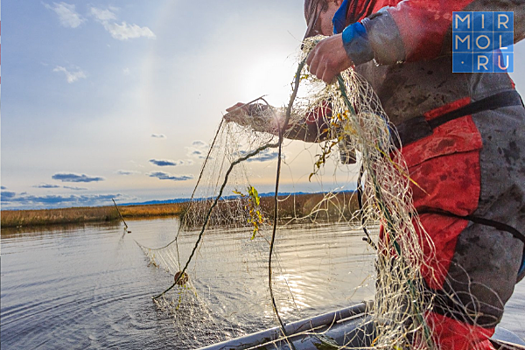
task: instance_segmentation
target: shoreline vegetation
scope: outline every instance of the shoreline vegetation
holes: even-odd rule
[[[121,221],[121,217],[114,205],[99,207],[78,207],[58,209],[18,210],[1,210],[1,228],[16,227],[26,227],[59,224],[76,224]],[[316,215],[328,219],[332,217],[350,216],[358,209],[357,196],[352,192],[344,192],[333,196],[328,200],[323,201],[326,194],[321,193],[307,194],[299,194],[279,197],[279,218],[285,218],[305,216],[313,211],[318,210]],[[132,205],[122,205],[117,207],[124,219],[133,219],[153,217],[183,216],[190,202],[177,203]],[[261,208],[266,217],[271,217],[273,212],[274,196],[265,196],[260,199]],[[229,202],[225,199],[224,203]]]

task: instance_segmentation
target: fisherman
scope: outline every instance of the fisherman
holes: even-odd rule
[[[525,37],[525,0],[504,0],[493,2],[478,0],[305,0],[304,11],[308,27],[304,38],[321,34],[329,37],[319,42],[307,59],[310,72],[330,84],[337,74],[351,67],[367,79],[376,92],[388,116],[399,132],[403,147],[402,151],[412,180],[420,186],[412,186],[414,204],[423,226],[434,242],[435,258],[428,258],[426,262],[430,267],[424,275],[425,287],[434,295],[432,311],[424,314],[435,342],[440,349],[494,349],[489,340],[502,316],[505,304],[511,296],[515,285],[525,274],[523,232],[525,225],[525,109],[510,77],[505,73],[452,73],[451,30],[453,11],[514,11],[514,43]],[[239,103],[229,108],[225,119],[246,125],[250,112]],[[313,137],[303,137],[311,142]]]

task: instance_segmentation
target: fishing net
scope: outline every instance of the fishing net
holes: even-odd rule
[[[169,272],[172,286],[154,298],[160,310],[172,318],[176,330],[187,347],[198,347],[313,315],[320,310],[309,306],[325,302],[331,307],[341,307],[371,296],[374,301],[369,311],[374,321],[373,347],[389,349],[403,348],[417,341],[419,348],[433,348],[429,330],[421,315],[429,309],[430,301],[423,288],[422,271],[432,252],[426,251],[423,256],[422,244],[432,247],[414,212],[407,169],[399,150],[394,145],[397,136],[370,85],[352,69],[342,72],[333,84],[325,84],[309,74],[304,64],[307,54],[322,37],[316,37],[305,41],[294,80],[289,104],[281,108],[272,107],[261,97],[229,113],[221,123],[206,156],[198,182],[184,213],[174,241],[164,247],[154,249],[141,246],[150,263]],[[278,194],[281,181],[287,185],[307,179],[322,185],[327,177],[335,178],[330,189],[316,195]],[[298,153],[306,154],[312,167],[308,174],[294,174],[294,162],[298,162]],[[318,302],[302,299],[308,286],[301,282],[305,275],[315,282],[313,295],[320,295]],[[316,269],[301,270],[301,262],[314,257],[317,264]],[[333,185],[352,181],[357,183],[358,191]],[[261,188],[274,193],[269,196],[260,196]],[[343,293],[334,291],[342,284],[348,286]],[[361,167],[343,165],[354,159]],[[308,247],[294,255],[294,246]],[[317,142],[308,145],[291,139]]]

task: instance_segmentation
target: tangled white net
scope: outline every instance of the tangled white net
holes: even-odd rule
[[[413,209],[408,172],[399,150],[394,145],[395,133],[372,88],[352,69],[342,72],[335,83],[327,85],[308,74],[304,64],[306,55],[321,38],[315,37],[304,42],[301,62],[294,81],[295,86],[288,106],[280,109],[269,106],[262,97],[229,116],[234,122],[222,122],[212,143],[196,188],[182,220],[175,241],[157,250],[141,246],[151,263],[168,271],[175,279],[175,283],[166,291],[155,298],[157,305],[170,314],[181,337],[193,346],[213,343],[273,325],[284,315],[288,321],[310,315],[307,310],[308,303],[302,303],[297,280],[285,256],[286,248],[298,243],[292,237],[298,229],[304,232],[306,226],[319,228],[330,227],[333,237],[324,237],[315,230],[301,242],[337,241],[348,246],[361,244],[360,254],[350,251],[345,259],[376,255],[375,268],[372,259],[367,259],[357,286],[348,288],[347,293],[336,304],[341,305],[352,297],[364,298],[367,293],[360,293],[360,287],[368,286],[368,293],[375,287],[374,307],[369,311],[374,321],[375,331],[372,347],[394,349],[409,346],[413,348],[433,348],[429,330],[422,316],[429,307],[430,301],[423,288],[422,271],[432,252],[423,253],[422,240],[428,240]],[[332,158],[335,164],[356,154],[362,168],[358,181],[363,188],[361,209],[356,203],[358,192],[338,191],[307,197],[295,195],[260,197],[252,183],[258,177],[251,172],[251,165],[272,158],[272,170],[277,165],[277,174],[273,179],[274,193],[278,193],[283,150],[292,144],[284,138],[302,139],[307,141],[322,140],[312,162],[314,166],[311,176],[318,178]],[[334,265],[346,266],[343,261],[331,262],[318,270],[313,280],[322,279],[329,290],[333,284],[347,283],[340,272],[334,272]],[[202,270],[212,270],[220,263],[229,265],[237,283],[227,275],[215,275],[211,278]],[[209,261],[208,252],[219,249],[225,261]],[[232,240],[217,245],[219,232],[229,232]],[[357,228],[364,228],[369,246],[360,243]],[[196,332],[202,322],[211,325],[202,332]],[[381,234],[377,234],[379,223],[383,229]],[[330,254],[320,259],[330,260]],[[346,249],[339,246],[330,249]]]

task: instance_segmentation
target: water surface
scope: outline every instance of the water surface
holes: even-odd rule
[[[179,293],[184,303],[175,315],[158,309],[150,298],[171,284],[173,275],[150,264],[135,241],[150,247],[159,247],[173,240],[178,224],[178,219],[157,219],[129,222],[132,234],[124,234],[120,225],[91,225],[20,230],[2,230],[1,303],[1,349],[189,349],[277,324],[268,295],[267,279],[268,243],[262,236],[252,241],[246,230],[219,230],[207,235],[190,269],[191,294],[174,291],[167,298],[174,301]],[[274,269],[277,304],[285,322],[346,306],[373,295],[373,253],[361,239],[361,232],[352,230],[343,225],[326,225],[313,229],[291,227],[279,233]],[[521,282],[509,304],[503,325],[525,338],[525,284]],[[187,234],[179,240],[180,261],[185,261],[196,239],[196,234]]]

